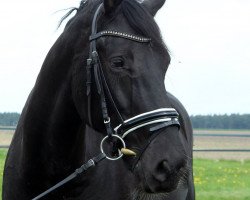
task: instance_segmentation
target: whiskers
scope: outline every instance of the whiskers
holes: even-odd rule
[[[181,168],[179,172],[178,171],[178,175],[177,177],[179,180],[177,187],[177,189],[185,189],[187,185],[187,181],[191,171],[191,168],[187,166],[185,168]]]
[[[193,160],[193,158],[184,153],[183,155],[184,155],[187,160]]]
[[[150,193],[147,192],[140,187],[138,188],[136,188],[132,193],[129,199],[134,200],[165,200],[169,198],[171,192]],[[183,190],[187,188],[187,181],[191,171],[191,168],[187,166],[181,168],[175,178],[179,180],[177,186],[175,190],[179,190],[177,189]]]
[[[138,188],[132,193],[131,198],[133,200],[165,200],[168,196],[169,193],[165,192],[167,193],[148,193],[143,190],[139,188]]]

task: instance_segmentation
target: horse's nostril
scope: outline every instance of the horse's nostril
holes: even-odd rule
[[[165,159],[160,165],[161,170],[164,170],[166,172],[170,172],[171,170],[171,168],[169,164]]]
[[[152,173],[152,178],[153,187],[151,184],[150,190],[151,188],[153,192],[169,192],[175,189],[177,186],[181,177],[179,174],[181,168],[180,168],[182,161],[180,160],[173,162],[166,160],[162,160],[162,161],[158,163],[155,169]]]
[[[154,173],[154,178],[159,182],[165,182],[167,178],[171,172],[171,167],[168,162],[169,161],[163,160],[165,161],[160,162],[157,167],[155,172]]]

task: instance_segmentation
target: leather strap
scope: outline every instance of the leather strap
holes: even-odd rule
[[[106,101],[105,92],[106,92],[119,118],[121,123],[123,123],[123,119],[115,103],[110,91],[103,72],[102,69],[101,63],[96,49],[96,39],[94,39],[90,41],[90,48],[89,59],[87,59],[87,85],[88,107],[88,113],[89,123],[92,127],[91,108],[91,82],[92,84],[91,78],[92,68],[94,72],[94,74],[97,91],[100,96],[103,119],[106,129],[108,135],[111,136],[113,133],[113,129],[112,129]],[[90,35],[96,35],[97,33],[97,19],[103,7],[103,4],[101,4],[95,13],[92,24],[92,34]]]
[[[179,128],[180,128],[180,124],[178,120],[176,120],[172,119],[172,120],[167,122],[161,123],[155,126],[150,128],[150,130],[149,128],[150,132],[153,132],[163,128],[166,127],[175,125],[176,126]]]
[[[87,85],[88,107],[88,116],[90,125],[92,126],[91,111],[91,83],[92,85],[91,76],[91,72],[94,67],[94,71],[95,81],[98,93],[100,95],[103,112],[103,117],[104,121],[106,121],[110,119],[108,115],[107,109],[107,105],[106,101],[105,94],[108,96],[108,100],[110,100],[111,104],[115,110],[121,124],[124,122],[123,118],[117,106],[111,93],[104,74],[103,72],[101,63],[99,58],[98,55],[96,47],[96,40],[101,37],[106,36],[118,37],[130,40],[141,43],[148,43],[152,40],[151,39],[146,37],[138,36],[132,34],[124,33],[116,31],[108,30],[97,32],[97,20],[100,14],[103,7],[102,3],[97,9],[94,16],[92,23],[92,27],[91,32],[92,32],[89,38],[90,44],[90,48],[89,59],[87,59]],[[105,124],[107,131],[107,132],[111,132],[108,129],[111,127],[110,122],[109,124]]]
[[[81,166],[80,168],[76,169],[74,173],[71,174],[67,177],[55,185],[44,192],[40,194],[31,200],[38,200],[47,195],[58,188],[64,185],[70,181],[75,178],[82,173],[90,168],[95,166],[100,162],[106,158],[106,155],[103,153],[102,153],[97,156],[91,159],[86,163]]]
[[[115,131],[119,134],[121,134],[132,128],[137,126],[141,124],[147,124],[147,122],[168,118],[178,118],[178,114],[179,115],[175,109],[163,108],[161,109],[160,109],[145,113],[138,115],[127,120],[122,124],[121,124],[115,128]]]

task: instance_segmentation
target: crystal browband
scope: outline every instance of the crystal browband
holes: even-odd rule
[[[91,35],[89,39],[90,41],[95,40],[100,37],[105,36],[121,37],[122,38],[127,39],[138,42],[144,43],[148,43],[152,40],[149,38],[147,38],[134,35],[120,32],[114,31],[102,31],[100,32],[99,32],[93,35]]]

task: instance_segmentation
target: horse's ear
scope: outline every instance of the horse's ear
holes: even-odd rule
[[[155,16],[159,9],[164,5],[165,1],[166,0],[144,0],[142,3],[148,10],[153,16]]]
[[[105,13],[108,14],[112,13],[115,9],[122,1],[123,0],[104,0],[104,3]]]

